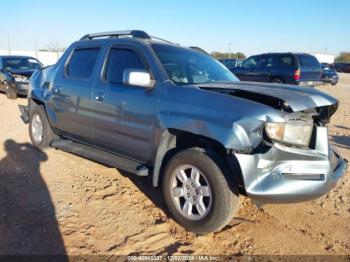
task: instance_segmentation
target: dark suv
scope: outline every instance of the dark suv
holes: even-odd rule
[[[269,53],[265,54],[257,55],[250,57],[243,62],[241,67],[236,67],[231,70],[241,81],[246,81],[281,83],[305,86],[313,86],[321,84],[321,66],[317,59],[313,56],[308,54],[290,53]]]
[[[350,63],[335,63],[334,65],[337,72],[339,72],[350,73]]]
[[[243,61],[243,59],[217,59],[230,70],[236,67],[241,66],[241,65]]]
[[[18,95],[27,95],[29,79],[32,74],[35,70],[39,69],[43,66],[41,62],[36,59],[32,57],[24,56],[9,56],[0,56],[0,91],[5,92],[6,96],[11,99],[16,99]]]
[[[314,89],[306,89],[295,86],[240,82],[228,69],[215,59],[205,53],[166,42],[156,41],[143,31],[124,31],[92,34],[87,35],[70,46],[55,65],[35,72],[31,78],[28,97],[29,103],[28,107],[21,106],[22,119],[29,124],[29,133],[32,143],[40,149],[49,146],[76,154],[131,172],[138,176],[150,176],[155,187],[162,187],[165,202],[171,215],[184,227],[194,232],[202,234],[217,230],[228,224],[239,206],[238,197],[242,193],[259,203],[294,202],[316,198],[328,192],[345,172],[346,162],[334,151],[329,143],[326,124],[337,109],[338,103],[335,98]]]

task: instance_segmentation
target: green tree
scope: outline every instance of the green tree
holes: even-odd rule
[[[350,62],[350,52],[342,52],[336,57],[335,61],[338,62]]]

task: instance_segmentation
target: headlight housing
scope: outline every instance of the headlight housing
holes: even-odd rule
[[[29,80],[26,76],[18,75],[13,75],[15,81],[18,82],[23,82],[28,83],[29,81]]]
[[[265,125],[265,129],[267,136],[271,139],[275,141],[281,142],[293,145],[305,146],[309,145],[313,130],[313,124],[307,124],[303,122],[293,122],[279,123],[267,122]]]

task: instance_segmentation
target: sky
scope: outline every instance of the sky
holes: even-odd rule
[[[227,52],[231,46],[231,52],[242,52],[247,55],[257,54],[264,52],[284,52],[282,51],[337,54],[342,51],[350,51],[350,0],[231,0],[148,0],[144,1],[130,0],[61,0],[57,1],[37,0],[1,0],[1,10],[7,10],[1,14],[0,31],[0,49],[7,49],[9,37],[11,50],[35,50],[35,47],[44,48],[50,44],[57,42],[61,47],[66,47],[87,33],[115,30],[136,29],[143,30],[152,35],[167,39],[185,46],[198,46],[210,52],[215,51]]]

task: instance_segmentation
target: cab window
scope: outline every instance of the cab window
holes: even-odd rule
[[[110,83],[121,84],[123,83],[123,74],[126,69],[146,69],[139,57],[134,51],[130,49],[126,49],[112,48],[109,53],[106,66],[105,73],[105,80]]]
[[[66,75],[72,78],[87,79],[91,76],[94,67],[96,63],[100,48],[80,48],[74,50],[72,55],[66,68]]]

